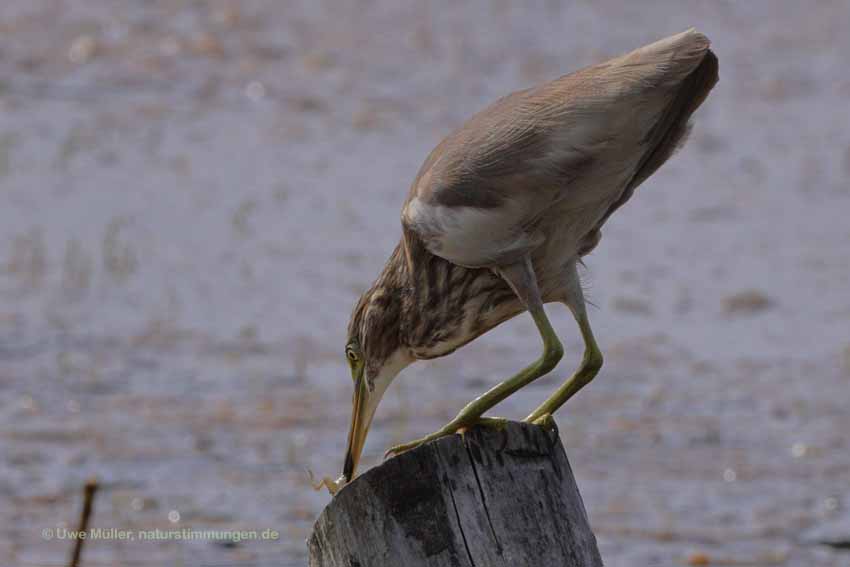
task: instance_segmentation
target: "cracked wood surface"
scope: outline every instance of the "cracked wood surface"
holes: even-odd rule
[[[311,567],[418,567],[422,566],[487,567],[529,566],[600,567],[602,563],[574,477],[557,432],[548,432],[538,426],[512,422],[502,431],[477,427],[463,436],[453,435],[402,454],[366,472],[340,491],[321,514],[308,541]]]

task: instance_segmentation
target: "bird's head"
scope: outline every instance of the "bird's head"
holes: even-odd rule
[[[401,303],[398,291],[382,286],[378,283],[361,297],[352,314],[345,350],[345,354],[353,382],[354,391],[352,405],[352,414],[343,474],[347,483],[354,476],[375,411],[387,388],[400,371],[415,360],[407,347],[403,346],[400,335]]]

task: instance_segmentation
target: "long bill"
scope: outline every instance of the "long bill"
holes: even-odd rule
[[[369,394],[362,374],[356,379],[352,407],[352,415],[348,439],[348,443],[343,471],[343,475],[346,482],[350,482],[354,475],[365,443],[373,412],[366,411]]]
[[[346,483],[351,481],[354,477],[374,415],[381,400],[389,385],[402,369],[409,365],[414,359],[406,353],[399,351],[386,360],[372,380],[370,389],[363,368],[354,377],[354,395],[352,405],[352,414],[345,460],[343,471],[343,477]]]

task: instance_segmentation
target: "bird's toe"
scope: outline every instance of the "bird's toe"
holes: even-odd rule
[[[475,427],[485,427],[497,430],[503,430],[507,425],[509,421],[508,419],[500,417],[480,417],[468,425],[465,425],[458,428],[456,432],[460,434],[463,434]]]
[[[422,438],[411,442],[390,447],[384,454],[385,459],[391,456],[396,456],[408,451],[416,448],[426,443],[454,434],[459,434],[463,435],[471,429],[478,426],[490,428],[500,431],[505,428],[509,420],[499,417],[479,417],[467,422],[460,420],[454,420],[438,431]]]
[[[444,432],[440,431],[414,441],[408,443],[396,445],[391,447],[385,452],[384,457],[385,459],[392,456],[396,456],[416,448],[426,443],[440,438],[454,432]]]
[[[546,413],[530,421],[530,422],[541,427],[548,431],[557,431],[557,425],[551,413]]]

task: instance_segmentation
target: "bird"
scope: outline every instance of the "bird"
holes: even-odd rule
[[[499,427],[505,420],[485,415],[491,408],[531,382],[553,371],[565,351],[543,308],[545,303],[561,303],[571,311],[585,345],[578,369],[524,420],[551,428],[555,411],[597,376],[604,360],[590,325],[577,266],[600,243],[602,226],[684,142],[690,130],[690,118],[718,82],[718,61],[706,36],[692,28],[617,57],[496,100],[442,140],[427,157],[412,183],[401,212],[401,239],[373,284],[355,303],[348,328],[345,355],[353,383],[352,412],[342,476],[336,481],[322,480],[332,493],[353,479],[375,411],[390,383],[412,362],[446,356],[511,318],[528,312],[536,326],[542,351],[535,361],[465,405],[454,419],[431,435],[388,449],[387,457],[479,424]]]

